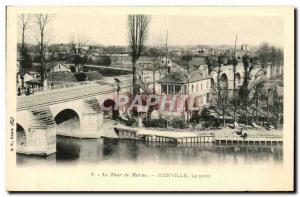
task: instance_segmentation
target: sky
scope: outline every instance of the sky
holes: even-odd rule
[[[265,41],[276,46],[283,46],[283,21],[277,17],[260,17],[256,16],[232,17],[190,16],[168,15],[163,16],[157,15],[151,17],[146,44],[156,46],[165,44],[166,33],[168,30],[168,45],[196,45],[200,44],[209,45],[234,45],[235,35],[238,36],[237,44],[243,44],[258,45]],[[127,45],[128,42],[127,15],[79,15],[57,14],[47,27],[47,37],[48,43],[68,43],[75,37],[82,37],[89,41],[90,44],[117,45]],[[36,36],[37,28],[32,24],[26,33],[26,41],[30,43],[36,43]],[[18,35],[19,42],[20,40],[20,31]]]

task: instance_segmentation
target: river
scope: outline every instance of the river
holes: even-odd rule
[[[123,140],[106,138],[92,139],[81,139],[57,136],[57,153],[47,156],[32,156],[17,154],[17,165],[26,165],[39,164],[43,165],[76,164],[91,163],[95,164],[99,163],[103,164],[116,163],[129,163],[142,164],[146,162],[148,163],[163,164],[170,164],[174,163],[181,164],[199,164],[203,165],[216,164],[224,164],[229,165],[234,164],[239,165],[257,163],[270,164],[270,165],[283,163],[283,146],[224,146],[216,145],[212,143],[179,145],[164,143],[149,143],[138,141]]]

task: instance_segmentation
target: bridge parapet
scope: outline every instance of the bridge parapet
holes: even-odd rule
[[[86,84],[85,86],[75,86],[48,91],[41,92],[40,94],[36,94],[28,96],[21,96],[17,97],[17,111],[25,110],[39,107],[43,107],[53,105],[60,103],[64,103],[76,100],[79,100],[87,98],[96,97],[103,95],[110,94],[115,94],[117,90],[117,87],[115,83],[113,78],[104,83],[96,83],[98,82]],[[120,86],[122,91],[128,91],[131,87],[131,79],[129,79],[124,77],[119,79],[121,80]]]
[[[64,84],[54,85],[46,87],[37,87],[32,89],[35,95],[36,94],[46,93],[46,92],[55,90],[68,88],[72,87],[83,86],[94,84],[105,84],[106,82],[102,80],[97,80],[93,81],[89,81],[75,82]],[[25,91],[27,90],[21,90],[22,95],[25,96]]]

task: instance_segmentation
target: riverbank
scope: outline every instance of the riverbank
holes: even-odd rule
[[[175,129],[150,128],[140,127],[130,127],[122,124],[118,124],[113,126],[113,128],[119,138],[124,139],[129,139],[147,141],[158,141],[174,143],[204,143],[208,142],[227,143],[227,142],[240,144],[244,143],[251,144],[283,144],[283,134],[282,130],[273,130],[251,129],[243,129],[241,133],[241,129],[233,129],[226,127],[220,129],[210,130],[197,130]]]

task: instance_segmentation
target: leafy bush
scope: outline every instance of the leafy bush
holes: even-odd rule
[[[171,125],[174,129],[175,128],[181,129],[188,128],[188,124],[187,124],[181,119],[173,119],[175,120],[171,121]]]
[[[146,121],[144,121],[144,125],[147,127],[152,127],[167,128],[165,127],[169,126],[176,129],[183,129],[188,128],[188,125],[184,120],[180,119],[168,120],[164,118],[159,118],[155,119],[149,119]]]
[[[129,118],[126,125],[128,126],[133,126],[134,127],[138,126],[138,119],[134,118],[130,118],[130,120]]]
[[[148,127],[155,127],[166,128],[167,124],[167,120],[162,118],[158,118],[160,119],[150,119],[145,122],[144,123],[145,126]]]

